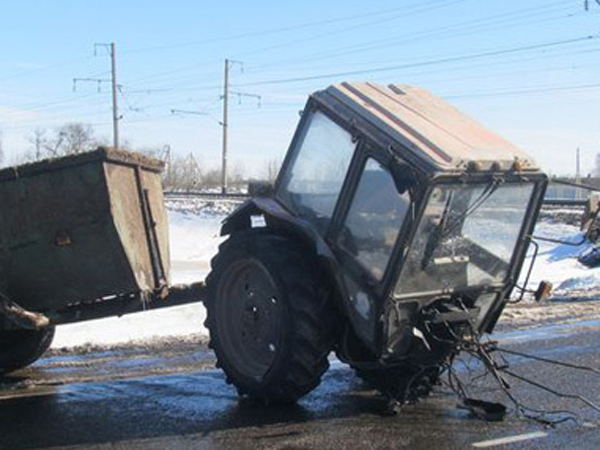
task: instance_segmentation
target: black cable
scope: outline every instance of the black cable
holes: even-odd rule
[[[575,364],[563,362],[542,357],[532,355],[512,350],[504,349],[506,348],[495,347],[495,350],[506,353],[530,359],[548,363],[565,367],[579,370],[592,372],[600,375],[600,369],[588,366],[577,365]]]
[[[512,372],[507,369],[503,369],[503,372],[519,380],[536,387],[540,389],[548,392],[558,397],[570,399],[574,400],[578,400],[586,404],[598,412],[600,412],[600,407],[590,400],[580,395],[576,394],[569,394],[557,391],[553,389],[519,375]]]

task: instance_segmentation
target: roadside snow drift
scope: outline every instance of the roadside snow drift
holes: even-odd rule
[[[568,244],[561,244],[539,240],[539,249],[537,257],[527,288],[536,289],[540,281],[547,280],[554,284],[553,297],[564,299],[579,297],[588,297],[600,294],[600,269],[591,269],[578,262],[577,257],[592,248],[592,243],[584,240],[584,236],[576,226],[557,223],[539,222],[536,228],[534,236],[566,241]],[[523,282],[530,264],[533,251],[532,245],[529,250],[529,255],[524,264],[521,275],[521,282]]]

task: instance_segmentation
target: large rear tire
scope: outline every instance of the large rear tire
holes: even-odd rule
[[[12,330],[0,331],[0,375],[2,375],[15,371],[31,364],[41,357],[51,344],[55,333],[55,327],[48,327],[38,330]]]
[[[223,369],[229,382],[236,386],[240,395],[246,395],[266,401],[285,402],[294,401],[313,390],[320,383],[321,377],[329,366],[327,357],[333,346],[333,316],[326,293],[313,257],[308,254],[290,237],[270,233],[263,229],[236,233],[221,245],[218,255],[212,261],[212,270],[207,279],[207,324],[211,338],[210,345],[217,355],[217,365]]]

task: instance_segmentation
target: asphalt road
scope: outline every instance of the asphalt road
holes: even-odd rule
[[[335,360],[318,389],[294,406],[263,406],[239,400],[233,388],[227,385],[221,372],[214,369],[211,353],[196,342],[176,342],[150,347],[90,351],[83,354],[49,355],[32,367],[0,381],[0,450],[45,448],[124,449],[280,449],[513,448],[563,449],[568,448],[600,448],[600,414],[579,401],[558,398],[516,380],[510,385],[514,395],[525,404],[538,409],[565,409],[580,414],[578,422],[567,421],[552,428],[518,417],[512,405],[489,380],[477,384],[472,393],[475,397],[501,401],[509,407],[509,413],[503,422],[487,422],[473,418],[469,412],[457,407],[457,396],[447,387],[440,387],[428,398],[414,405],[405,406],[397,417],[383,416],[387,402],[356,378],[351,370]],[[599,367],[600,322],[580,322],[576,324],[544,326],[532,331],[507,331],[496,336],[504,347],[572,363]],[[512,371],[565,392],[578,393],[600,404],[600,375],[551,365],[514,356],[509,358]],[[476,376],[480,366],[471,360],[468,368],[459,363],[455,366],[461,377]],[[505,444],[494,444],[494,439],[504,439]],[[510,445],[506,439],[519,440]]]

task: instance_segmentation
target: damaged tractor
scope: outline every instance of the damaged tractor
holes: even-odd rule
[[[292,401],[315,389],[328,366],[328,355],[333,352],[376,388],[401,402],[427,394],[437,380],[442,366],[458,353],[465,336],[492,332],[517,280],[547,184],[547,177],[527,154],[423,89],[410,86],[343,82],[311,95],[275,184],[234,212],[224,223],[221,234],[228,236],[213,261],[207,284],[207,323],[218,364],[240,393],[268,401]]]

